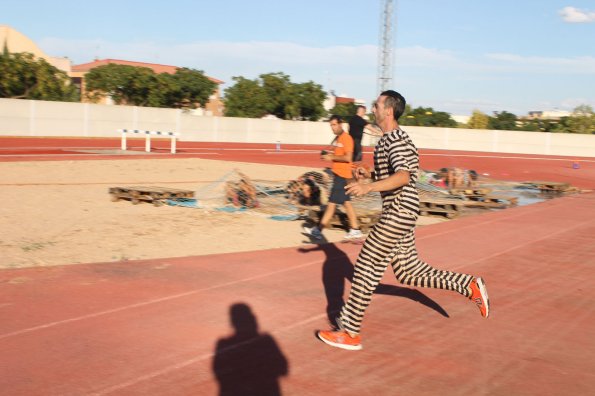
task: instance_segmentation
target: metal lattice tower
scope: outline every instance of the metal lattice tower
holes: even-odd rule
[[[393,59],[394,57],[393,48],[394,28],[393,17],[394,0],[381,0],[382,6],[380,18],[379,44],[378,53],[378,71],[377,94],[391,88],[393,76]]]

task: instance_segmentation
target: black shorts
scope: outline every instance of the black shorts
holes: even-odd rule
[[[347,184],[348,180],[335,174],[334,173],[334,177],[329,199],[330,203],[338,204],[342,204],[347,201],[350,201],[350,196],[346,193],[345,188]]]
[[[354,139],[354,145],[353,158],[353,162],[358,162],[362,161],[363,153],[362,154],[362,149],[361,140],[358,140]]]

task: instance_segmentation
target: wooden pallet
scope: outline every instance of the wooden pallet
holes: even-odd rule
[[[518,197],[511,196],[507,196],[492,194],[494,195],[488,195],[470,198],[464,202],[464,206],[469,207],[496,208],[505,208],[517,205],[518,203]]]
[[[458,201],[454,202],[450,200],[434,199],[426,197],[420,200],[420,215],[425,216],[431,215],[436,216],[442,216],[451,219],[456,217],[459,215],[463,205],[462,201]]]
[[[130,186],[128,187],[113,187],[109,188],[109,193],[113,202],[116,202],[120,200],[129,200],[135,205],[141,202],[146,202],[153,203],[154,206],[160,206],[164,204],[167,199],[171,199],[194,198],[194,191],[161,187]]]
[[[525,182],[521,184],[523,185],[538,189],[543,192],[566,192],[572,189],[570,184],[562,182],[555,182],[535,181],[530,182]]]
[[[454,195],[465,196],[465,201],[461,204],[466,207],[500,208],[505,208],[516,205],[518,202],[518,198],[513,196],[505,196],[491,193],[494,190],[487,188],[471,188],[467,189],[454,189],[449,191]]]
[[[439,216],[449,218],[455,218],[460,214],[464,206],[463,199],[458,199],[447,195],[432,193],[422,190],[419,191],[420,207],[420,215],[425,216]]]
[[[453,189],[449,190],[450,194],[458,196],[472,197],[477,196],[484,196],[490,194],[492,191],[492,189],[486,188],[463,188],[459,189]]]
[[[364,210],[356,209],[356,216],[360,226],[360,228],[363,233],[367,233],[372,226],[377,222],[380,216],[381,212],[379,211]],[[319,206],[310,206],[296,205],[301,212],[314,224],[318,224],[324,213],[323,207]],[[346,214],[341,207],[338,207],[333,217],[331,218],[329,226],[334,228],[349,229],[349,224],[348,219]]]

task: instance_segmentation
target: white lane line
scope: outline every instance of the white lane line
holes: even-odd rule
[[[104,395],[111,393],[136,384],[183,368],[198,362],[206,360],[211,360],[217,355],[223,354],[259,340],[260,338],[256,337],[237,344],[235,344],[220,350],[216,353],[207,353],[163,368],[140,376],[119,384],[114,385],[92,394],[97,396]],[[284,332],[311,322],[317,321],[326,317],[326,313],[322,314],[316,315],[303,320],[270,332],[272,334],[276,334]]]
[[[420,157],[427,156],[452,157],[484,158],[507,159],[535,160],[558,161],[563,161],[570,162],[574,161],[581,162],[595,162],[593,159],[582,157],[557,158],[539,157],[531,157],[511,156],[489,155],[481,155],[459,154],[447,154],[421,153]]]
[[[266,154],[278,154],[276,155],[285,154],[310,154],[319,153],[319,151],[294,151],[288,150],[276,151],[272,150],[265,153]]]
[[[305,267],[316,264],[320,264],[320,260],[309,262],[288,268],[242,279],[221,284],[205,288],[197,289],[160,298],[146,301],[121,307],[72,318],[48,323],[0,335],[0,340],[6,338],[32,332],[65,324],[114,313],[167,301],[184,297],[199,293],[229,286],[244,282],[255,280]]]
[[[550,238],[557,235],[562,234],[583,226],[584,225],[592,223],[592,220],[589,220],[569,228],[549,233],[542,237],[537,239],[533,239],[513,246],[509,248],[492,254],[488,256],[483,257],[474,261],[457,266],[449,267],[455,269],[471,266],[498,256],[503,255],[510,252],[534,243],[542,241]]]
[[[447,234],[454,232],[459,232],[461,230],[478,226],[478,224],[486,224],[502,222],[521,217],[525,216],[529,213],[524,211],[519,211],[519,213],[509,214],[511,213],[506,213],[506,216],[494,216],[495,218],[491,220],[480,222],[482,223],[475,222],[471,222],[466,225],[453,228],[437,233],[433,233],[428,235],[416,238],[416,240],[421,240],[431,238],[435,236],[439,236]],[[550,209],[550,206],[544,207],[540,207],[530,206],[531,212],[532,213],[545,211]]]
[[[173,155],[170,153],[159,153],[155,152],[147,153],[139,151],[135,151],[135,154],[100,153],[67,153],[61,154],[55,153],[23,154],[4,154],[0,153],[0,158],[9,157],[58,157],[81,156],[102,156],[119,157],[134,158],[138,156],[145,155],[158,156],[169,155]],[[222,155],[219,153],[187,153],[178,151],[177,155]]]
[[[171,372],[188,366],[195,363],[208,359],[214,359],[215,353],[208,353],[168,366],[164,368],[138,377],[130,380],[110,387],[93,394],[96,395],[104,395],[136,384]],[[530,244],[535,243],[559,234],[570,231],[583,225],[593,221],[589,220],[570,228],[554,232],[537,239],[525,242],[514,246],[510,248],[462,265],[451,267],[453,269],[463,268],[509,252]],[[273,334],[284,332],[311,322],[319,320],[327,316],[325,314],[319,314],[287,326],[272,331]],[[231,346],[218,352],[219,353],[225,353],[248,344],[255,341],[257,339],[252,339],[247,341],[237,344]]]

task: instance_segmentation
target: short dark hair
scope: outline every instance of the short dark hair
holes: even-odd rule
[[[364,108],[362,109],[366,110],[366,106],[362,105],[358,105],[356,108],[356,112],[357,111],[361,108]]]
[[[343,120],[341,116],[337,115],[333,115],[329,118],[329,122],[334,121],[332,120],[336,120],[339,123],[343,123]]]
[[[379,95],[382,96],[386,96],[384,104],[384,108],[389,107],[393,109],[394,120],[398,120],[405,110],[406,102],[405,98],[397,92],[393,90],[386,90]]]

